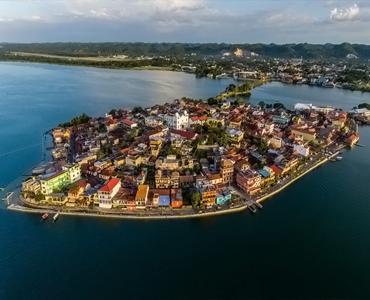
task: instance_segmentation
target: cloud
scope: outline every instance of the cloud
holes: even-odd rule
[[[41,19],[42,18],[38,15],[33,15],[31,16],[26,16],[22,18],[23,20],[30,21],[40,21]]]
[[[358,15],[359,17],[360,10],[357,4],[353,4],[355,5],[351,6],[344,10],[336,8],[335,8],[331,11],[331,15],[330,18],[335,21],[343,22],[348,21],[353,21],[358,20]]]

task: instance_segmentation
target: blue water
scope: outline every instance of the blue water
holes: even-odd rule
[[[62,216],[54,225],[50,220],[40,223],[40,216],[8,211],[4,202],[0,204],[0,299],[180,299],[313,298],[369,298],[370,262],[368,258],[370,251],[370,192],[367,186],[370,175],[370,127],[360,127],[361,143],[366,147],[345,151],[342,162],[326,163],[263,203],[264,209],[253,216],[249,211],[199,219],[135,221]],[[5,187],[41,159],[41,134],[50,128],[84,112],[93,115],[101,115],[113,108],[127,108],[136,105],[147,106],[172,100],[181,96],[209,97],[223,89],[229,82],[221,80],[196,79],[191,75],[180,73],[148,71],[123,71],[29,64],[0,63],[0,153],[1,163],[0,184]],[[296,86],[273,83],[254,90],[250,101],[265,99],[294,99],[299,95],[299,99],[317,101],[305,92],[309,87],[301,87],[301,95]],[[322,104],[333,101],[360,104],[369,95],[329,89]],[[311,88],[318,93],[323,90]]]

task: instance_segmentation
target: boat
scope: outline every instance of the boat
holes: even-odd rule
[[[330,161],[335,162],[336,160],[336,158],[331,158]]]
[[[251,212],[256,213],[257,210],[256,209],[253,205],[254,204],[250,205],[249,204],[248,208]]]
[[[337,157],[336,160],[338,161],[342,160],[342,157]]]
[[[58,219],[59,215],[59,212],[57,212],[53,217],[54,222]]]
[[[262,209],[263,207],[260,203],[256,202],[254,203],[258,208]]]
[[[49,216],[49,213],[45,213],[42,217],[43,221],[44,220]]]

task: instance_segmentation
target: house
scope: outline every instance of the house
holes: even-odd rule
[[[251,169],[247,169],[246,171],[239,171],[236,176],[236,180],[238,187],[242,189],[245,192],[251,195],[255,195],[257,193],[261,190],[261,175],[257,172],[256,171]]]
[[[182,207],[183,200],[182,195],[182,190],[180,189],[171,189],[171,207],[174,208],[178,208]]]
[[[139,185],[138,188],[135,198],[135,204],[137,209],[145,209],[145,207],[148,195],[149,190],[149,186],[147,185]]]
[[[193,125],[200,124],[198,125],[203,125],[205,122],[207,118],[206,116],[200,116],[202,117],[194,116],[196,117],[189,118],[189,127],[191,127]]]
[[[222,178],[221,174],[214,174],[212,175],[208,175],[208,178],[211,183],[214,184],[222,183],[223,182],[223,178]]]
[[[137,151],[133,151],[125,158],[125,162],[128,166],[132,166],[136,167],[145,162],[142,156],[138,154],[138,152]]]
[[[98,190],[99,206],[101,208],[111,209],[112,207],[112,200],[119,190],[121,186],[121,179],[117,178],[112,178],[108,183]]]
[[[173,129],[170,132],[171,137],[176,138],[180,138],[188,140],[193,140],[197,137],[197,133],[185,131]]]
[[[219,163],[220,174],[221,174],[224,183],[231,182],[232,182],[233,178],[234,167],[232,161],[229,159],[221,159]]]
[[[169,128],[178,129],[184,129],[188,127],[188,115],[187,111],[181,111],[180,113],[178,112],[168,114],[164,115],[164,120],[167,124]]]
[[[122,119],[121,122],[123,125],[127,127],[132,129],[137,127],[137,123],[131,121],[126,119]]]
[[[357,133],[355,133],[353,134],[344,141],[347,144],[352,147],[357,143],[359,139],[359,134]]]
[[[200,182],[199,182],[197,186],[201,196],[201,202],[205,205],[214,204],[216,200],[216,187],[209,181],[204,180]]]
[[[117,193],[113,198],[112,203],[114,208],[118,208],[130,210],[134,210],[136,209],[135,202],[135,197],[137,190],[133,188],[127,188],[121,187]]]
[[[240,142],[242,139],[244,135],[244,133],[242,131],[233,129],[228,129],[228,133],[229,132],[231,137],[231,141],[236,142]]]
[[[137,175],[136,181],[137,185],[142,185],[144,184],[147,177],[148,172],[147,169],[148,168],[143,168],[138,176]]]
[[[218,204],[222,204],[227,202],[231,200],[231,194],[229,190],[227,188],[223,187],[224,188],[218,188],[216,194],[216,203]]]
[[[163,125],[163,121],[162,118],[159,117],[154,115],[151,115],[145,118],[145,125],[149,127],[154,127],[161,126]]]
[[[155,180],[155,185],[157,189],[160,188],[177,188],[179,187],[180,177],[178,172],[172,172],[169,170],[163,169],[165,170],[158,169],[157,171],[156,169]]]
[[[269,168],[274,172],[275,176],[278,176],[281,172],[282,174],[283,170],[274,165],[273,165]]]
[[[179,183],[180,187],[184,187],[193,186],[195,182],[195,179],[193,175],[182,175],[184,176],[180,176],[179,181]]]
[[[298,143],[294,143],[293,148],[293,152],[305,157],[307,157],[308,156],[310,151],[307,143],[305,144]]]
[[[275,149],[278,149],[282,147],[282,138],[278,137],[272,137],[269,141],[270,145]]]
[[[155,139],[157,140],[152,140],[150,141],[151,155],[155,156],[153,157],[158,157],[160,150],[162,146],[162,142],[163,143],[161,139]]]
[[[179,164],[181,161],[181,160],[176,158],[176,155],[168,155],[166,158],[160,157],[156,160],[155,165],[156,168],[159,169],[165,169],[174,170],[179,168]]]
[[[299,126],[295,125],[293,125],[292,128],[291,133],[295,135],[297,137],[298,135],[302,136],[304,140],[309,142],[315,140],[316,138],[316,130],[313,128],[307,129],[309,128],[303,128]]]
[[[157,208],[159,205],[159,197],[162,196],[168,196],[169,198],[170,193],[170,189],[149,189],[149,190],[145,206],[148,208]]]
[[[36,195],[37,194],[41,191],[41,185],[39,181],[35,179],[37,178],[35,177],[31,177],[31,178],[22,183],[23,191],[25,191],[33,193]]]
[[[239,117],[237,117],[231,120],[228,127],[230,128],[239,129],[241,128],[242,119],[239,115]]]

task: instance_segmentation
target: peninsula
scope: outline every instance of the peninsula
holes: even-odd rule
[[[359,140],[356,122],[368,120],[369,112],[365,109],[358,109],[349,113],[329,107],[297,104],[293,110],[288,110],[279,102],[267,107],[262,104],[254,106],[241,101],[227,102],[216,97],[205,101],[186,98],[177,99],[170,103],[146,108],[136,107],[130,110],[113,109],[103,117],[92,118],[84,114],[49,131],[53,138],[52,160],[34,169],[30,177],[23,182],[20,198],[27,208],[11,205],[11,209],[39,212],[59,211],[63,213],[137,218],[183,217],[204,215],[239,210],[247,207],[254,212],[263,206],[259,202],[276,193],[317,166],[331,159],[344,147],[353,147]]]

